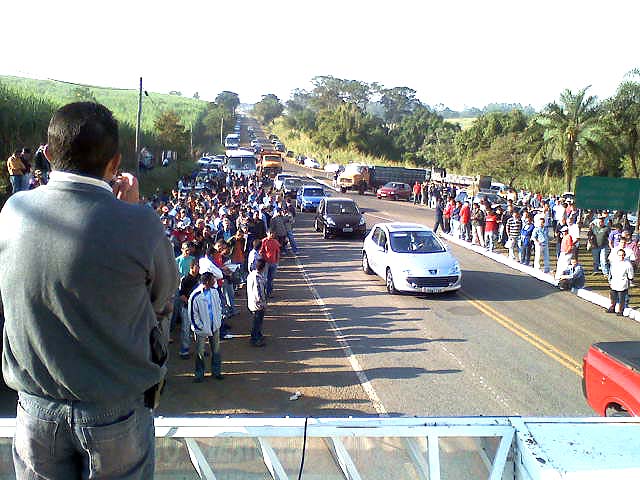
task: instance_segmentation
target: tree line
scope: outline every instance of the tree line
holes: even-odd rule
[[[540,112],[518,105],[493,104],[485,107],[469,128],[463,130],[456,122],[444,119],[452,113],[441,106],[433,108],[419,101],[414,90],[408,87],[386,88],[380,84],[323,76],[313,77],[311,90],[295,89],[286,104],[273,103],[274,95],[266,95],[272,105],[267,116],[259,115],[261,119],[270,121],[284,111],[284,124],[294,132],[304,132],[318,145],[328,149],[353,148],[364,154],[374,155],[389,160],[425,167],[436,166],[467,174],[488,174],[509,184],[541,188],[545,180],[555,180],[568,190],[572,189],[576,175],[623,176],[639,177],[638,156],[640,149],[640,70],[636,69],[627,74],[612,97],[602,100],[590,95],[588,86],[577,91],[564,90],[557,101],[550,102]]]

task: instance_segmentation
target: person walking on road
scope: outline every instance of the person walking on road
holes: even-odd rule
[[[211,373],[217,379],[223,379],[221,368],[222,362],[220,348],[220,330],[222,323],[222,307],[219,295],[217,291],[217,280],[213,273],[206,272],[201,275],[201,283],[191,294],[189,298],[189,306],[188,310],[191,328],[195,336],[196,346],[194,381],[199,384],[204,380],[205,370],[205,348],[208,340],[211,351]]]
[[[9,198],[0,214],[0,283],[5,315],[3,361],[3,374],[7,385],[19,392],[13,453],[16,478],[98,478],[152,480],[155,461],[155,440],[153,414],[166,370],[166,332],[161,331],[157,316],[166,316],[178,283],[176,263],[161,221],[154,211],[139,204],[137,180],[130,174],[117,175],[120,165],[118,122],[106,107],[90,102],[66,104],[55,112],[48,126],[48,142],[45,153],[53,168],[48,185]],[[47,254],[34,254],[45,245]]]
[[[265,342],[262,329],[265,311],[267,305],[266,282],[263,273],[265,269],[266,263],[263,259],[259,258],[256,262],[256,268],[251,271],[247,279],[247,295],[248,309],[252,312],[253,316],[250,345],[257,347],[265,346]]]
[[[435,205],[435,223],[433,229],[434,235],[437,231],[440,227],[444,232],[444,207],[442,199],[438,198]]]

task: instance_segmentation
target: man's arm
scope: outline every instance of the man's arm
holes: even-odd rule
[[[153,274],[150,287],[150,296],[155,312],[162,312],[174,293],[177,289],[179,284],[179,280],[177,268],[171,245],[166,239],[162,238],[157,243],[153,256]]]

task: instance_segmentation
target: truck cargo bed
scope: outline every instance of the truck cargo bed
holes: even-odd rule
[[[624,341],[622,342],[600,342],[593,345],[597,349],[638,373],[640,373],[640,341]]]

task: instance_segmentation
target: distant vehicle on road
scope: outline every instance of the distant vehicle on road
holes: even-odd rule
[[[412,189],[407,183],[395,182],[388,182],[376,191],[376,197],[379,199],[383,198],[387,198],[393,200],[411,200]]]
[[[296,201],[297,208],[302,212],[306,210],[316,211],[319,204],[322,199],[328,196],[328,195],[322,187],[318,185],[303,185],[298,191]]]
[[[298,177],[288,177],[283,180],[282,185],[282,190],[285,197],[293,197],[297,196],[298,190],[302,187],[303,183],[302,179]]]
[[[275,176],[274,183],[274,188],[277,190],[282,190],[283,185],[283,181],[287,178],[295,177],[296,178],[300,178],[295,175],[291,174],[281,173]]]
[[[233,134],[228,134],[225,138],[224,145],[226,150],[227,149],[236,149],[240,147],[240,136],[237,132]]]
[[[366,221],[354,200],[349,198],[322,198],[317,209],[314,225],[315,231],[322,233],[325,240],[331,236],[346,235],[353,235],[363,237],[366,233]]]
[[[307,167],[311,168],[320,169],[321,167],[320,163],[315,159],[310,157],[309,157],[304,160],[304,165]]]
[[[375,225],[364,241],[362,253],[362,269],[367,274],[375,274],[384,279],[388,293],[395,294],[400,292],[431,293],[453,292],[462,287],[462,274],[459,263],[446,246],[427,226],[409,223],[381,223]]]
[[[230,173],[234,173],[237,175],[243,175],[245,178],[255,174],[257,168],[255,155],[251,150],[241,149],[236,150],[227,150],[226,155],[227,159],[224,168],[225,172]]]

